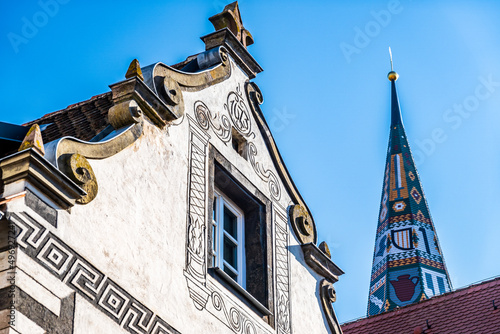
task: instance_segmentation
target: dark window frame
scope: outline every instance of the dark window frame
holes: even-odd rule
[[[207,215],[209,217],[207,245],[208,254],[208,273],[254,311],[274,328],[274,318],[273,314],[274,303],[273,268],[273,242],[271,208],[271,201],[259,190],[227,159],[213,146],[209,144],[209,177]],[[214,266],[212,248],[213,241],[212,236],[212,221],[214,192],[216,188],[230,198],[244,213],[245,244],[246,264],[246,290],[240,286],[219,268]]]

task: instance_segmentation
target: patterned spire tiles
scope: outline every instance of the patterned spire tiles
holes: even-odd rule
[[[378,222],[368,303],[367,315],[372,316],[399,307],[405,306],[451,290],[451,285],[439,245],[432,220],[415,165],[404,128],[396,89],[395,80],[391,80],[391,123],[380,210]]]

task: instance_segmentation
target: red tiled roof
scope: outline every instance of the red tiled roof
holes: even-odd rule
[[[107,115],[110,107],[113,105],[111,92],[106,93],[94,96],[89,100],[71,105],[64,109],[47,114],[40,118],[24,125],[30,126],[35,123],[41,124],[51,124],[42,133],[44,144],[64,136],[70,136],[87,141],[91,139],[105,128],[108,124]]]
[[[493,279],[460,289],[391,311],[370,317],[343,324],[342,329],[344,334],[411,334],[415,333],[436,334],[500,334],[500,276]],[[493,304],[493,299],[498,307],[495,311]]]
[[[36,123],[40,125],[46,124],[50,124],[42,133],[44,144],[64,136],[71,136],[86,141],[90,140],[105,128],[109,123],[107,117],[109,109],[113,106],[112,97],[112,91],[98,95],[94,96],[90,99],[85,101],[70,105],[64,109],[47,114],[38,119],[29,122],[22,125],[29,126]],[[186,60],[171,66],[177,69],[181,68],[198,56],[194,55],[187,58]]]

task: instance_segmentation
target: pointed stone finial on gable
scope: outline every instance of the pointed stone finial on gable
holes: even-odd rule
[[[229,29],[243,45],[245,48],[248,46],[253,44],[254,42],[253,38],[249,31],[245,29],[242,22],[237,0],[234,2],[225,6],[224,10],[220,13],[213,16],[209,18],[215,29],[218,30],[225,28]]]
[[[141,68],[138,60],[136,59],[134,59],[130,64],[125,76],[127,80],[128,79],[133,77],[137,77],[144,81],[144,80]]]
[[[27,149],[32,148],[42,155],[45,155],[44,145],[40,128],[38,124],[33,124],[27,133],[20,146],[18,150],[19,152]]]

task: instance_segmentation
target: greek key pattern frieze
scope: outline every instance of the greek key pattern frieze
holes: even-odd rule
[[[131,333],[160,334],[170,334],[179,333],[158,316],[89,262],[43,226],[49,222],[36,220],[28,212],[8,213],[8,219],[16,228],[17,242],[21,250],[88,301],[94,306],[113,320],[121,327]]]

